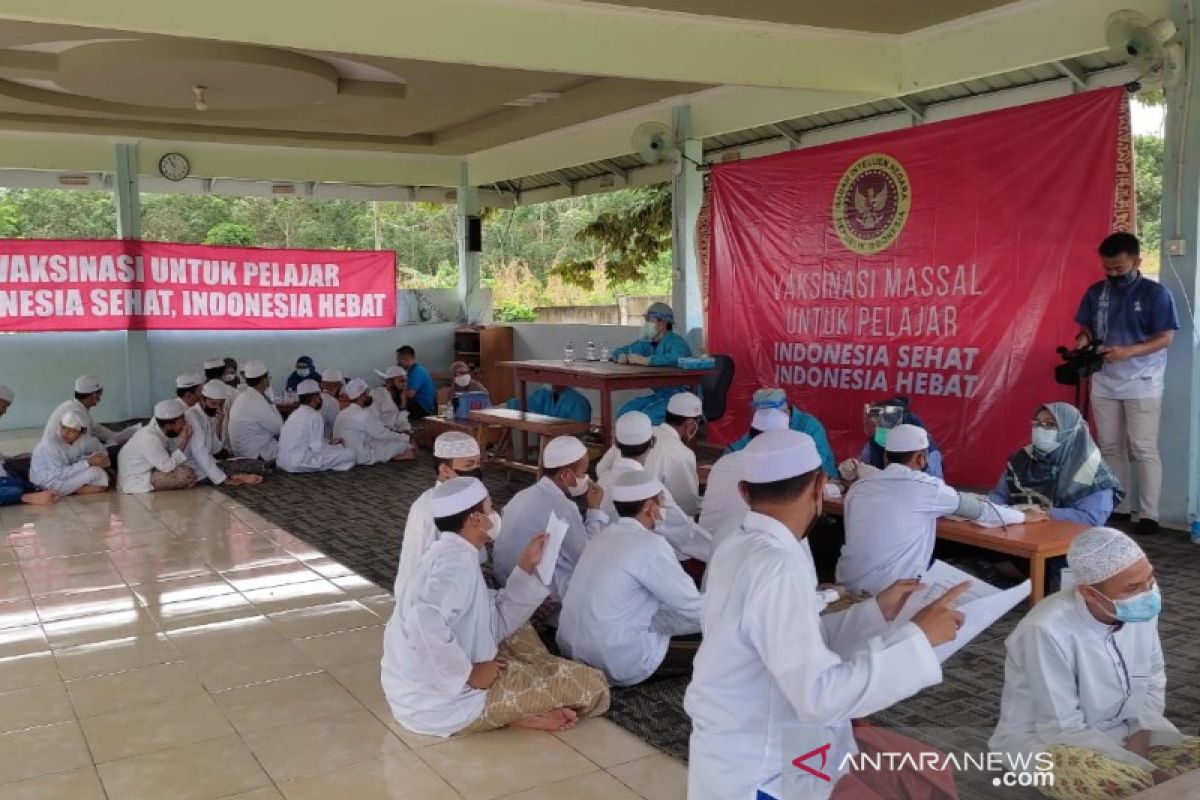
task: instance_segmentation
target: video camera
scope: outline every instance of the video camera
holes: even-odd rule
[[[1100,353],[1101,341],[1092,341],[1082,347],[1070,350],[1063,346],[1057,347],[1057,352],[1064,363],[1055,367],[1055,381],[1062,385],[1079,386],[1090,376],[1100,371],[1104,363],[1104,356]]]

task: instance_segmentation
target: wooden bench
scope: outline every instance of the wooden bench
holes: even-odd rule
[[[590,429],[590,424],[546,415],[505,408],[471,410],[468,416],[469,420],[478,424],[481,452],[485,453],[483,463],[501,467],[508,471],[515,470],[541,478],[542,452],[548,440],[556,436],[586,434]],[[515,457],[512,435],[514,431],[537,435],[539,439],[537,464],[530,464]],[[485,442],[485,432],[499,427],[502,432],[490,457],[486,456]]]
[[[936,534],[938,539],[956,542],[1028,560],[1030,564],[1031,595],[1029,601],[1030,607],[1045,597],[1045,565],[1047,559],[1065,555],[1072,540],[1089,526],[1077,523],[1054,520],[1029,524],[1010,525],[1006,528],[985,528],[970,522],[943,518],[937,521]],[[843,513],[842,500],[833,501],[825,500],[824,512],[840,517]]]

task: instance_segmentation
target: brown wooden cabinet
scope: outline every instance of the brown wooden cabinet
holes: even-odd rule
[[[511,368],[497,366],[501,362],[513,360],[514,346],[514,332],[511,326],[491,325],[478,328],[457,328],[454,333],[454,357],[471,365],[477,379],[487,387],[493,404],[500,404],[514,396],[514,382]]]

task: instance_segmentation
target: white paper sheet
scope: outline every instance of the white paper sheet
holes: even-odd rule
[[[544,584],[551,585],[559,552],[569,527],[567,522],[562,520],[551,511],[546,530],[549,535],[547,540],[542,558],[537,568],[538,575]]]

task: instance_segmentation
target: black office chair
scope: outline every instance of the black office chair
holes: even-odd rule
[[[705,376],[701,383],[700,395],[702,399],[704,415],[708,422],[712,422],[721,418],[725,414],[727,396],[735,370],[734,362],[732,358],[726,355],[712,355],[715,362],[715,369],[713,373]]]

